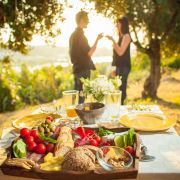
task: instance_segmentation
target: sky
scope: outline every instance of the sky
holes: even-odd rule
[[[76,13],[80,11],[81,9],[85,7],[84,3],[78,0],[69,0],[71,7],[67,8],[65,7],[63,15],[65,17],[65,21],[64,22],[60,22],[56,25],[61,28],[61,35],[56,38],[56,46],[63,46],[68,47],[69,38],[71,34],[75,29],[76,28],[75,17]],[[94,45],[93,44],[96,38],[99,33],[103,33],[105,35],[115,35],[116,32],[115,27],[112,20],[103,16],[104,15],[98,14],[94,11],[90,10],[92,11],[89,14],[89,20],[90,22],[87,27],[84,31],[90,45]],[[45,45],[45,44],[42,37],[34,34],[32,42],[31,41],[30,45],[35,46],[40,46]],[[108,38],[104,38],[99,41],[98,46],[99,47],[113,48],[112,47],[111,42],[106,39]],[[91,8],[94,4],[86,3],[86,8]]]

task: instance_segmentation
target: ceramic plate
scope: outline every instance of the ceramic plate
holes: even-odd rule
[[[164,115],[153,113],[134,113],[130,114],[123,115],[120,119],[120,123],[124,126],[131,128],[133,128],[137,130],[144,131],[161,131],[166,130],[175,125],[176,121],[174,120],[167,119]]]
[[[57,114],[48,114],[42,113],[40,114],[35,114],[26,116],[20,119],[18,119],[12,122],[13,127],[20,129],[24,127],[31,128],[35,126],[37,126],[43,122],[46,118],[49,115],[53,116],[55,118],[60,118],[61,116]]]

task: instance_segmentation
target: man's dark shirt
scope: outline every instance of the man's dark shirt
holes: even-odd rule
[[[84,34],[83,29],[78,27],[72,34],[69,41],[69,52],[72,64],[73,64],[73,72],[74,74],[83,72],[89,70],[93,69],[94,71],[95,67],[91,59],[92,58],[88,56],[88,53],[90,49],[90,47],[88,43],[87,39]]]

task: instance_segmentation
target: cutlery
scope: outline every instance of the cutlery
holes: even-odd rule
[[[140,161],[145,162],[149,162],[155,160],[155,156],[148,155],[147,152],[147,147],[146,146],[142,146],[141,149],[141,154]]]
[[[140,139],[141,143],[141,152],[140,161],[145,162],[149,162],[155,160],[155,156],[149,155],[148,152],[147,147],[143,144],[142,139]]]

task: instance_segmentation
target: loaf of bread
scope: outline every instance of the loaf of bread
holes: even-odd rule
[[[60,133],[57,139],[57,143],[55,147],[54,155],[57,157],[58,156],[65,156],[65,154],[71,150],[73,147],[74,149],[74,142],[72,138],[72,135],[71,128],[67,127],[68,126],[63,126],[60,131]]]

